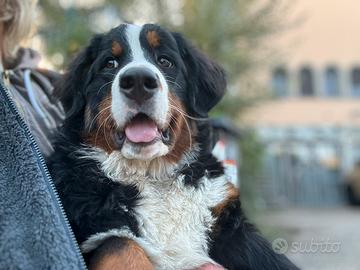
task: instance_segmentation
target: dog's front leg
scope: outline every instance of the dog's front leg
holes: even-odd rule
[[[93,251],[89,260],[89,269],[92,270],[153,270],[154,268],[151,262],[147,256],[144,250],[134,241],[130,239],[126,238],[115,237],[111,237],[102,243],[97,249]]]

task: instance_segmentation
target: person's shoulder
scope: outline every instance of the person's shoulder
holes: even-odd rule
[[[26,73],[30,75],[30,80],[36,82],[40,84],[41,88],[50,89],[59,81],[61,77],[61,73],[46,68],[40,67],[39,64],[41,60],[41,55],[36,51],[32,49],[28,48],[20,48],[18,52],[15,60],[10,64],[8,64],[7,68],[9,71],[10,81],[15,84],[17,83],[22,83],[24,77]]]
[[[34,72],[38,73],[47,78],[52,85],[56,84],[61,78],[63,76],[59,72],[43,68],[35,68],[37,69],[33,69],[33,73]]]

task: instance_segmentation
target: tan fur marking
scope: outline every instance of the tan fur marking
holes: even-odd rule
[[[160,37],[159,37],[157,32],[154,30],[147,32],[147,40],[151,47],[155,47],[154,48],[159,46],[160,44]]]
[[[145,252],[135,241],[131,240],[126,240],[126,246],[119,250],[113,251],[110,253],[103,256],[89,267],[89,269],[94,270],[151,270],[155,270],[151,262],[145,253]]]
[[[113,41],[112,44],[112,54],[117,57],[119,57],[122,53],[123,49],[121,45],[116,41]]]
[[[217,217],[220,216],[224,209],[232,202],[238,199],[239,197],[239,189],[235,187],[232,183],[229,182],[227,185],[227,191],[228,189],[227,196],[222,202],[212,209],[213,214]]]
[[[85,142],[91,145],[104,149],[107,153],[111,153],[112,151],[116,149],[116,144],[113,139],[112,135],[116,125],[111,115],[111,105],[112,101],[111,94],[110,94],[100,102],[99,107],[98,113],[95,117],[97,118],[91,120],[90,122],[94,121],[93,126],[95,123],[95,128],[90,132],[86,132],[84,136]]]
[[[169,153],[165,156],[165,160],[169,162],[174,163],[178,162],[186,151],[190,149],[191,146],[192,136],[194,136],[196,132],[195,126],[190,123],[185,116],[181,116],[181,111],[186,113],[185,108],[180,100],[176,96],[169,92],[170,112],[171,116],[170,127],[174,142],[173,146]]]

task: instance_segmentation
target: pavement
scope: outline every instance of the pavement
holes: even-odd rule
[[[297,266],[304,270],[360,270],[360,208],[347,208],[328,209],[291,209],[271,211],[261,214],[256,221],[263,227],[276,229],[276,235],[269,237],[275,251],[286,254]]]

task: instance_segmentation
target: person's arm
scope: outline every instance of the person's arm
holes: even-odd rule
[[[109,269],[116,270],[136,270],[140,269],[145,270],[155,270],[150,260],[147,256],[144,250],[134,241],[130,239],[117,237],[111,237],[105,241],[92,253],[91,258],[89,262],[89,270],[105,270]]]

